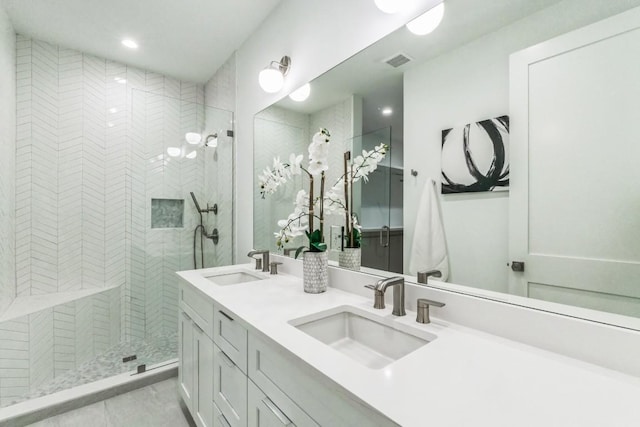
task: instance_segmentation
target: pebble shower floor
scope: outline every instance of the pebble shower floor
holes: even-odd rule
[[[40,387],[27,395],[13,401],[9,404],[18,403],[30,399],[45,396],[60,391],[135,370],[139,364],[151,365],[160,363],[177,357],[178,351],[178,336],[176,332],[161,336],[151,337],[143,341],[125,342],[113,347],[106,352],[83,364],[76,369],[57,377],[48,383]],[[136,359],[128,362],[123,362],[123,357],[136,355]]]

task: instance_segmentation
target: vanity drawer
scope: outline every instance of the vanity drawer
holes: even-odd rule
[[[225,354],[246,374],[247,370],[247,330],[229,314],[222,309],[216,308],[214,314],[214,341]]]
[[[280,391],[277,397],[271,396],[267,397],[250,379],[248,382],[248,427],[316,427],[320,426],[316,423],[289,398]]]
[[[214,310],[212,300],[208,297],[204,295],[187,283],[180,281],[179,290],[179,306],[204,332],[209,338],[213,339],[213,314]]]
[[[247,425],[247,377],[231,359],[227,354],[215,345],[214,364],[214,393],[213,400],[228,423],[232,427],[243,427]],[[219,418],[218,421],[223,422]]]
[[[295,399],[295,403],[318,424],[322,426],[339,426],[343,427],[352,426],[356,427],[373,425],[378,426],[398,426],[332,381],[305,364],[286,356],[287,351],[252,334],[248,336],[248,374],[250,379],[268,396],[278,405],[282,402],[282,397]]]

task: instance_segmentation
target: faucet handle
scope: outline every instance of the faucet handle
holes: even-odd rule
[[[277,262],[273,261],[275,262],[270,262],[269,267],[270,265],[270,274],[273,275],[277,275],[278,273],[278,265],[280,265],[283,263],[281,262]]]
[[[417,279],[418,283],[426,284],[428,280],[428,277],[442,278],[442,272],[439,270],[428,270],[426,271],[419,271],[417,274]]]
[[[374,308],[377,309],[384,309],[385,307],[384,296],[384,292],[376,288],[376,286],[370,284],[363,287],[374,290]]]
[[[417,301],[417,313],[416,322],[425,324],[430,323],[429,308],[431,306],[442,307],[446,304],[439,302],[423,298],[419,298]]]

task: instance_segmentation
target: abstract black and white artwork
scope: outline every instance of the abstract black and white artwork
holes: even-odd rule
[[[509,184],[509,152],[509,118],[507,115],[466,125],[464,127],[442,130],[442,194],[473,192],[500,191],[507,191]]]

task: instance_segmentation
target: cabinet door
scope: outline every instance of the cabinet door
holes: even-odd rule
[[[180,394],[189,410],[193,415],[194,371],[194,358],[193,352],[194,348],[193,341],[193,324],[191,318],[181,311],[179,317],[179,388]]]
[[[276,402],[262,392],[250,379],[248,382],[248,427],[295,427],[318,426],[309,416],[287,399],[286,402]],[[289,408],[285,413],[282,403]]]
[[[193,350],[195,371],[192,415],[198,427],[212,427],[213,423],[213,359],[214,355],[213,342],[197,324],[193,323],[193,331],[194,337],[193,344],[194,346]]]
[[[233,427],[243,427],[247,425],[246,415],[247,405],[247,377],[221,349],[214,345],[214,401],[228,422]]]

